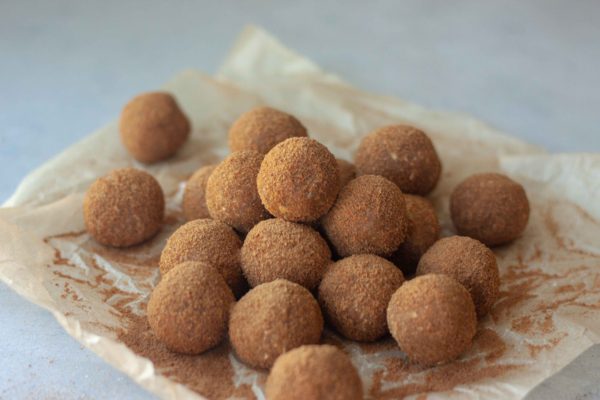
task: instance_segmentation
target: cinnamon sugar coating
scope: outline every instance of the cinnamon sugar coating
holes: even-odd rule
[[[459,234],[472,237],[489,246],[495,246],[510,242],[518,237],[524,230],[528,222],[530,211],[529,202],[523,186],[504,175],[495,173],[484,173],[473,175],[465,180],[456,187],[452,193],[450,201],[450,208],[452,220]]]
[[[405,240],[390,258],[403,272],[407,276],[414,274],[420,258],[438,239],[440,231],[440,225],[433,204],[425,198],[418,196],[405,194],[404,197],[406,203],[407,215],[407,235]]]
[[[441,162],[430,138],[422,131],[414,127],[403,125],[393,125],[378,129],[367,135],[360,144],[355,157],[355,164],[359,175],[371,174],[384,176],[397,185],[404,193],[415,194],[424,196],[433,190],[439,179],[441,172]]]
[[[277,144],[291,137],[306,137],[307,133],[306,129],[294,116],[270,107],[264,107],[255,108],[241,115],[232,125],[229,131],[229,147],[232,152],[244,150],[252,150],[264,154],[268,152]]]
[[[257,189],[256,178],[264,156],[258,152],[247,150],[232,153],[215,168],[208,179],[206,189],[206,204],[212,218],[224,222],[240,232],[247,233],[256,223],[269,217],[268,213],[262,204]]]
[[[282,279],[278,279],[258,286],[252,289],[236,303],[232,309],[229,322],[229,337],[236,354],[243,362],[253,367],[269,369],[280,355],[302,345],[319,343],[323,328],[323,318],[317,302],[309,291],[302,286]]]
[[[326,268],[331,262],[331,252],[327,244],[318,232],[308,226],[279,219],[269,219],[259,223],[249,232],[244,241],[241,253],[242,269],[251,287],[278,279],[285,279],[299,284],[309,289],[315,288],[320,281]]]
[[[171,94],[164,92],[151,92],[138,95],[126,104],[121,114],[119,125],[121,140],[128,152],[137,160],[144,163],[154,163],[165,159],[173,155],[184,144],[188,137],[191,129],[189,121],[178,105],[175,99]]]
[[[342,189],[333,207],[321,220],[321,225],[326,235],[335,248],[338,255],[344,257],[355,254],[371,253],[381,255],[388,255],[395,251],[405,239],[407,226],[406,208],[403,194],[398,187],[388,180],[380,176],[370,175],[363,175],[353,180]]]
[[[146,172],[132,168],[114,169],[103,177],[97,179],[89,188],[86,193],[83,204],[84,220],[87,230],[92,237],[101,244],[117,247],[126,247],[138,244],[152,237],[160,230],[163,221],[165,204],[163,192],[157,180]]]
[[[161,280],[153,291],[147,306],[147,318],[153,332],[169,349],[175,352],[189,354],[198,354],[216,346],[222,341],[226,334],[230,306],[236,301],[233,294],[223,278],[218,271],[208,264],[188,261],[178,265],[163,276]]]
[[[169,238],[161,254],[159,265],[162,276],[182,262],[189,261],[203,262],[211,265],[219,271],[236,296],[241,295],[247,286],[241,271],[240,260],[240,251],[242,243],[240,239],[233,229],[224,223],[210,219],[198,219],[189,222],[178,228]]]
[[[266,397],[270,400],[359,400],[363,399],[362,390],[362,383],[359,375],[351,360],[342,350],[330,345],[305,345],[285,353],[277,359],[267,379],[265,390]]]
[[[200,168],[189,178],[186,184],[182,202],[182,208],[184,215],[188,221],[196,219],[206,218],[210,217],[206,203],[206,186],[209,177],[216,167],[216,165],[208,165]]]
[[[500,277],[495,255],[490,249],[480,242],[472,238],[460,236],[453,236],[439,240],[425,253],[418,264],[417,275],[433,273],[449,275],[463,285],[471,294],[479,318],[485,316],[495,303],[499,295]]]
[[[387,320],[390,331],[402,351],[406,353],[409,359],[416,363],[428,366],[448,362],[458,357],[470,347],[476,332],[477,319],[474,304],[468,291],[454,279],[446,275],[426,274],[415,278],[405,283],[393,294],[387,309]]]
[[[339,190],[339,174],[336,160],[326,147],[313,139],[305,138],[290,138],[276,145],[265,157],[258,173],[257,184],[260,197],[266,209],[274,216],[295,222],[307,222],[316,220],[328,211],[334,202]]]
[[[326,319],[336,330],[348,339],[359,341],[374,341],[387,334],[386,310],[392,294],[403,284],[404,278],[401,271],[393,264],[383,258],[373,255],[364,254],[351,256],[338,261],[328,268],[319,287],[318,299]]]

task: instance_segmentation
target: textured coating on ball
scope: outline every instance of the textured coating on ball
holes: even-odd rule
[[[216,165],[209,165],[200,168],[187,180],[182,202],[182,208],[184,215],[188,221],[210,217],[206,203],[206,185],[210,175],[216,167]]]
[[[425,198],[413,195],[405,195],[404,198],[406,203],[407,215],[407,235],[405,240],[394,254],[390,258],[403,272],[407,276],[413,275],[415,271],[420,258],[439,237],[440,227],[436,213],[432,203]]]
[[[475,307],[469,293],[462,285],[452,278],[446,275],[429,274],[417,277],[403,284],[393,295],[388,306],[387,313],[388,326],[392,335],[401,348],[413,362],[424,365],[433,365],[450,361],[458,357],[470,347],[475,334],[477,321]]]
[[[336,160],[326,147],[313,139],[305,138],[291,138],[277,145],[265,156],[257,178],[258,193],[265,207],[273,216],[296,222],[307,222],[316,220],[328,211],[334,202],[339,190],[339,174]]]
[[[115,169],[94,182],[87,191],[84,200],[83,209],[86,228],[90,235],[101,244],[117,247],[125,247],[138,244],[152,237],[160,230],[163,221],[165,205],[163,192],[159,184],[154,177],[143,171],[131,168]]]
[[[432,191],[438,182],[441,171],[441,162],[430,138],[422,131],[413,127],[404,125],[393,125],[384,127],[376,130],[365,137],[360,144],[355,157],[355,164],[359,175],[371,174],[383,176],[399,186],[404,193],[425,195]]]
[[[121,114],[119,127],[121,140],[128,152],[137,160],[144,163],[154,163],[165,159],[173,155],[186,141],[190,132],[190,124],[186,116],[181,110],[173,96],[164,92],[152,92],[142,94],[135,97],[125,106]]]
[[[159,263],[161,274],[165,274],[175,266],[185,261],[194,261],[203,262],[211,265],[219,271],[236,296],[240,295],[246,288],[246,283],[241,271],[240,260],[241,240],[232,228],[224,223],[210,219],[199,219],[188,222],[177,229],[169,238],[161,254]]]
[[[331,252],[327,244],[317,231],[305,225],[286,221],[281,219],[269,219],[259,223],[249,232],[244,241],[241,253],[242,269],[251,287],[278,279],[285,279],[299,284],[309,289],[315,288],[320,281],[326,268],[331,262]]]
[[[359,341],[374,341],[387,334],[386,308],[392,295],[404,282],[403,274],[394,264],[378,256],[365,254],[351,256],[335,263],[328,268],[319,287],[318,298],[326,320],[340,333],[348,339]]]
[[[260,153],[265,154],[280,142],[292,137],[307,137],[307,129],[293,116],[284,112],[268,107],[257,107],[243,114],[234,122],[229,131],[229,147],[232,152],[244,150],[252,150]]]
[[[480,242],[472,238],[460,236],[453,236],[439,240],[425,253],[418,264],[417,275],[433,273],[449,275],[463,285],[471,294],[479,317],[485,316],[495,303],[499,295],[500,277],[495,255],[490,249]]]
[[[198,354],[218,345],[226,335],[229,310],[235,299],[230,289],[220,274],[211,265],[195,262],[186,262],[176,266],[163,277],[153,291],[147,306],[147,318],[153,332],[169,349],[175,352],[189,354]]]
[[[494,246],[507,243],[517,238],[524,230],[528,222],[530,210],[528,199],[524,189],[520,184],[501,174],[493,173],[474,174],[455,187],[450,200],[450,208],[452,220],[459,234],[472,237],[489,246]]]
[[[270,400],[362,400],[362,383],[359,375],[351,360],[342,350],[330,345],[306,345],[287,352],[277,359],[268,377],[265,388],[266,397]]]
[[[264,156],[256,151],[239,151],[231,154],[220,163],[211,174],[208,180],[206,188],[206,199],[207,207],[212,218],[226,223],[238,231],[246,234],[256,223],[269,217],[268,213],[263,206],[257,191],[256,178]]]
[[[270,368],[277,358],[284,353],[302,345],[319,343],[323,328],[323,318],[318,303],[307,289],[300,285],[281,279],[260,285],[252,289],[236,303],[231,312],[229,324],[229,337],[236,354],[242,361],[251,366],[261,368]]]
[[[342,189],[333,207],[321,220],[321,226],[329,240],[335,248],[338,255],[344,257],[355,254],[371,253],[381,255],[389,255],[398,248],[405,238],[407,226],[406,208],[403,194],[398,187],[388,180],[380,176],[370,175],[363,175],[353,180]]]

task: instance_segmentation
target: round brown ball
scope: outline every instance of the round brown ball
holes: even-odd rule
[[[120,134],[122,142],[130,154],[137,160],[144,163],[154,163],[165,159],[175,154],[188,138],[190,131],[190,123],[172,95],[162,92],[153,92],[139,95],[133,98],[123,109],[120,119]]]
[[[365,137],[360,144],[355,157],[355,164],[359,175],[371,174],[383,176],[399,186],[403,192],[412,194],[425,195],[432,191],[438,182],[441,171],[441,162],[430,138],[422,131],[413,127],[404,125],[393,125],[384,127],[376,130]]]
[[[374,341],[387,334],[386,309],[392,295],[404,282],[403,273],[390,262],[380,257],[373,255],[365,254],[351,256],[335,263],[328,268],[319,287],[318,298],[326,319],[337,331],[347,338],[356,341]]]
[[[355,254],[371,253],[381,255],[389,255],[398,248],[405,238],[407,226],[406,207],[403,194],[398,187],[388,180],[380,176],[370,175],[363,175],[351,181],[340,192],[336,202],[329,212],[322,218],[321,225],[326,235],[335,248],[339,256],[344,257]]]
[[[210,264],[220,272],[236,296],[240,295],[247,287],[240,267],[240,253],[242,242],[233,229],[224,223],[209,219],[199,219],[188,222],[177,229],[169,238],[161,254],[159,264],[161,274],[163,275],[180,263],[187,261],[196,261]]]
[[[206,204],[212,218],[226,223],[240,232],[246,233],[258,222],[270,217],[262,204],[256,187],[256,178],[264,156],[256,151],[238,151],[230,155],[221,162],[210,175],[206,188]]]
[[[89,188],[86,193],[83,206],[84,220],[88,233],[97,241],[102,244],[117,247],[126,247],[141,243],[152,237],[160,230],[163,221],[165,205],[163,192],[159,184],[153,176],[143,171],[132,168],[114,169],[103,177],[96,180]]]
[[[189,178],[186,184],[182,202],[182,208],[184,215],[188,221],[196,219],[206,218],[210,217],[206,203],[206,186],[209,177],[216,167],[216,165],[209,165],[200,168]]]
[[[147,306],[147,316],[150,327],[159,340],[174,352],[189,354],[198,354],[218,345],[226,335],[229,310],[235,299],[230,289],[220,274],[210,265],[197,262],[186,262],[176,266],[163,277],[153,291]]]
[[[252,367],[265,368],[270,368],[278,357],[282,354],[301,345],[318,343],[323,329],[323,318],[318,303],[307,289],[300,285],[286,280],[280,279],[257,286],[252,289],[238,301],[232,309],[229,322],[229,335],[231,343],[238,357],[244,362]]]
[[[246,233],[255,225],[264,219],[269,218],[269,214],[262,204],[256,188],[256,177],[264,156],[256,151],[247,150],[232,153],[217,166],[208,179],[206,186],[206,204],[211,217],[232,227],[239,232]]]
[[[264,154],[268,152],[277,144],[291,137],[307,137],[307,129],[293,116],[284,112],[268,107],[257,107],[243,114],[234,122],[229,131],[229,146],[232,152],[244,150],[252,150]]]
[[[429,274],[417,277],[403,284],[393,295],[387,308],[387,320],[390,331],[395,340],[411,361],[424,365],[433,365],[450,361],[456,358],[470,348],[476,329],[477,319],[474,305],[470,294],[462,285],[448,275]]]
[[[306,345],[287,352],[277,359],[267,379],[265,390],[266,397],[270,400],[362,400],[362,383],[359,375],[351,360],[342,350],[330,345]]]
[[[296,222],[307,222],[316,220],[327,212],[333,204],[339,191],[339,174],[336,160],[326,147],[313,139],[305,138],[290,138],[275,146],[265,157],[259,171],[257,179],[258,192],[265,207],[273,216]]]
[[[241,253],[242,269],[251,287],[278,279],[285,279],[299,284],[309,289],[315,288],[320,281],[326,268],[331,263],[331,252],[325,240],[313,229],[305,225],[286,221],[281,219],[269,219],[259,223],[248,233],[243,244]]]
[[[344,187],[348,183],[356,177],[356,167],[351,163],[345,160],[337,158],[336,161],[337,161],[340,180],[340,188]]]
[[[493,173],[474,174],[462,182],[453,191],[450,201],[450,208],[452,220],[459,234],[472,237],[489,246],[494,246],[507,243],[517,238],[524,230],[528,222],[530,211],[529,202],[524,189],[520,184],[501,174]]]
[[[407,276],[414,274],[420,258],[438,239],[440,231],[440,225],[433,204],[425,198],[419,196],[409,195],[405,195],[404,198],[406,203],[407,215],[407,235],[405,240],[391,257],[391,259],[403,272]]]
[[[490,249],[480,242],[472,238],[460,236],[453,236],[438,240],[423,256],[418,265],[417,274],[422,275],[432,273],[449,275],[463,285],[470,292],[479,318],[485,316],[495,303],[499,296],[500,277],[495,255]]]

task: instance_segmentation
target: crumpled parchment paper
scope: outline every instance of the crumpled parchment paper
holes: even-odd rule
[[[369,347],[346,342],[331,336],[348,350],[363,376],[366,396],[385,399],[427,392],[430,399],[442,396],[473,398],[520,398],[600,339],[600,154],[547,154],[541,149],[505,135],[466,115],[427,110],[402,100],[362,92],[286,48],[259,28],[246,28],[215,78],[193,70],[180,73],[163,87],[174,94],[194,125],[192,138],[173,160],[150,166],[141,165],[128,156],[119,141],[117,124],[112,122],[29,174],[0,211],[0,278],[27,299],[51,311],[69,334],[159,397],[179,399],[201,398],[198,394],[160,374],[151,361],[139,356],[118,340],[115,329],[123,328],[118,308],[125,306],[138,311],[158,278],[157,268],[149,268],[140,261],[156,259],[165,240],[180,222],[171,220],[153,242],[130,250],[109,250],[97,244],[83,231],[82,200],[86,188],[96,178],[117,167],[132,166],[149,171],[159,180],[167,197],[168,211],[177,214],[184,181],[200,166],[217,161],[227,154],[226,139],[228,126],[239,114],[256,105],[267,104],[295,114],[307,127],[311,135],[328,146],[339,157],[351,160],[360,138],[374,128],[391,123],[408,123],[429,132],[443,161],[442,180],[431,197],[436,206],[446,236],[453,233],[448,213],[448,198],[453,187],[472,172],[503,171],[525,186],[533,209],[527,230],[514,244],[495,249],[502,276],[501,296],[491,315],[481,322],[474,348],[453,364],[424,371],[406,364],[401,352],[390,341]],[[255,395],[262,395],[254,372],[231,358],[235,371],[234,384],[252,384]]]

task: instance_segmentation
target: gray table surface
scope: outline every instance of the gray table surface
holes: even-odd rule
[[[242,2],[190,1],[18,1],[0,0],[0,200],[5,201],[28,172],[117,115],[122,105],[136,93],[157,87],[179,70],[191,67],[214,73],[241,28],[248,23],[261,24],[287,44],[360,88],[408,99],[431,108],[467,112],[507,132],[556,152],[600,152],[600,1],[446,1],[348,1],[344,2],[251,0]],[[0,399],[147,399],[153,397],[69,337],[47,312],[27,302],[0,284]]]

